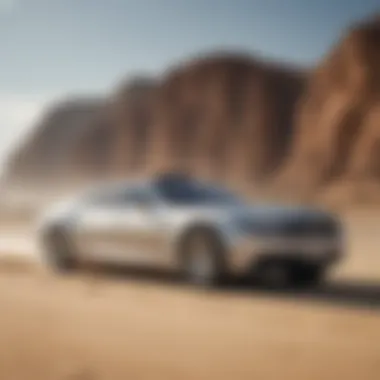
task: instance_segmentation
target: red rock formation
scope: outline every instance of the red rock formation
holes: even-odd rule
[[[297,71],[260,62],[245,56],[232,56],[224,55],[205,58],[190,62],[174,69],[163,81],[158,89],[154,112],[154,122],[148,161],[154,169],[178,167],[187,169],[201,175],[249,183],[256,179],[264,178],[279,166],[287,152],[292,131],[294,108],[302,90],[303,76]]]
[[[111,98],[93,106],[90,112],[83,110],[84,100],[63,105],[53,109],[38,128],[36,134],[13,161],[11,167],[14,175],[29,172],[31,178],[52,178],[53,172],[63,179],[70,177],[124,177],[134,173],[151,172],[171,168],[186,169],[199,175],[232,181],[243,184],[251,184],[266,177],[279,167],[287,153],[292,135],[294,109],[303,87],[304,79],[303,74],[295,70],[255,60],[248,56],[226,55],[216,55],[191,61],[174,68],[158,82],[142,77],[121,85]]]
[[[329,194],[338,199],[372,199],[380,181],[380,19],[376,19],[354,26],[311,73],[258,60],[246,55],[216,54],[196,59],[175,67],[159,79],[139,78],[121,85],[109,99],[97,101],[73,101],[52,109],[28,141],[14,154],[9,166],[9,177],[39,179],[77,175],[93,178],[121,176],[170,168],[186,169],[200,176],[212,177],[250,188],[267,180],[275,190],[284,189],[278,185],[286,184],[293,195],[308,194]]]
[[[67,176],[79,163],[72,160],[77,142],[83,134],[89,135],[85,132],[93,127],[101,118],[103,112],[104,100],[98,99],[71,99],[52,106],[32,132],[15,151],[11,155],[8,160],[6,175],[6,179],[9,183],[15,180],[23,180],[25,183],[47,181],[54,183],[60,178]]]
[[[296,136],[291,155],[283,177],[296,188],[304,186],[306,191],[314,191],[338,181],[355,181],[358,187],[362,181],[380,180],[380,19],[374,19],[369,22],[355,26],[338,44],[311,75],[301,104],[298,110],[296,128]]]

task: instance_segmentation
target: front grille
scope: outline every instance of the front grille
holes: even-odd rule
[[[297,237],[302,237],[325,238],[332,238],[338,236],[339,230],[337,223],[329,220],[317,221],[293,220],[295,221],[290,221],[283,226],[283,232],[286,236]]]

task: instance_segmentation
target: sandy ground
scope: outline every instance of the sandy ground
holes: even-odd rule
[[[15,265],[5,259],[18,256],[20,263],[33,263],[36,252],[30,251],[36,246],[5,229],[0,237],[0,250],[15,241],[19,241],[19,255],[8,250],[0,265],[0,380],[36,380],[201,379],[345,379],[380,380],[380,251],[379,215],[365,213],[347,217],[348,239],[348,258],[323,288],[299,294],[290,292],[267,293],[250,287],[234,286],[218,291],[204,292],[183,286],[168,278],[148,273],[115,273],[108,271],[96,274],[82,273],[66,278],[54,276],[36,265]]]

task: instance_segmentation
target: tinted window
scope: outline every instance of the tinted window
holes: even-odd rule
[[[143,203],[149,203],[153,202],[153,198],[148,188],[144,186],[125,186],[121,187],[112,187],[104,189],[94,191],[87,197],[89,203],[103,206],[120,205]]]
[[[89,196],[88,199],[88,203],[96,205],[104,205],[104,206],[122,203],[124,201],[125,197],[125,191],[120,191],[122,190],[117,191],[113,189],[106,189],[108,190],[104,190],[96,191]]]
[[[157,183],[157,188],[160,195],[168,202],[178,204],[200,204],[219,203],[223,204],[230,203],[237,203],[241,201],[231,193],[226,190],[219,187],[209,186],[193,181],[162,181]]]
[[[124,201],[128,203],[134,204],[145,203],[143,204],[152,203],[154,199],[153,199],[152,195],[147,188],[143,187],[138,187],[140,188],[135,188],[127,190],[125,193],[124,197]]]

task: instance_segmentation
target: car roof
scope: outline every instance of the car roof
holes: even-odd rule
[[[149,188],[149,180],[110,180],[105,182],[99,183],[88,187],[81,193],[83,197],[92,197],[104,194],[109,193],[120,191],[124,189],[126,190],[131,189],[137,187],[144,187]]]
[[[174,186],[185,183],[200,183],[206,186],[211,186],[214,188],[219,188],[223,189],[224,187],[216,183],[211,183],[207,181],[202,181],[187,175],[184,175],[180,173],[166,173],[148,177],[137,177],[129,179],[107,181],[91,188],[84,194],[91,196],[116,191],[132,189],[134,188],[147,189],[159,186],[167,187]]]
[[[190,181],[196,180],[186,175],[175,173],[165,173],[150,177],[137,177],[128,179],[118,180],[112,180],[99,184],[96,187],[92,187],[92,190],[96,190],[98,191],[124,188],[139,187],[147,187],[153,186],[156,184],[167,184]]]
[[[98,186],[98,190],[104,190],[109,191],[123,189],[127,189],[139,187],[148,187],[151,183],[151,181],[144,179],[145,180],[139,179],[140,180],[134,179],[136,180],[121,180],[111,181],[106,183],[99,187]]]

